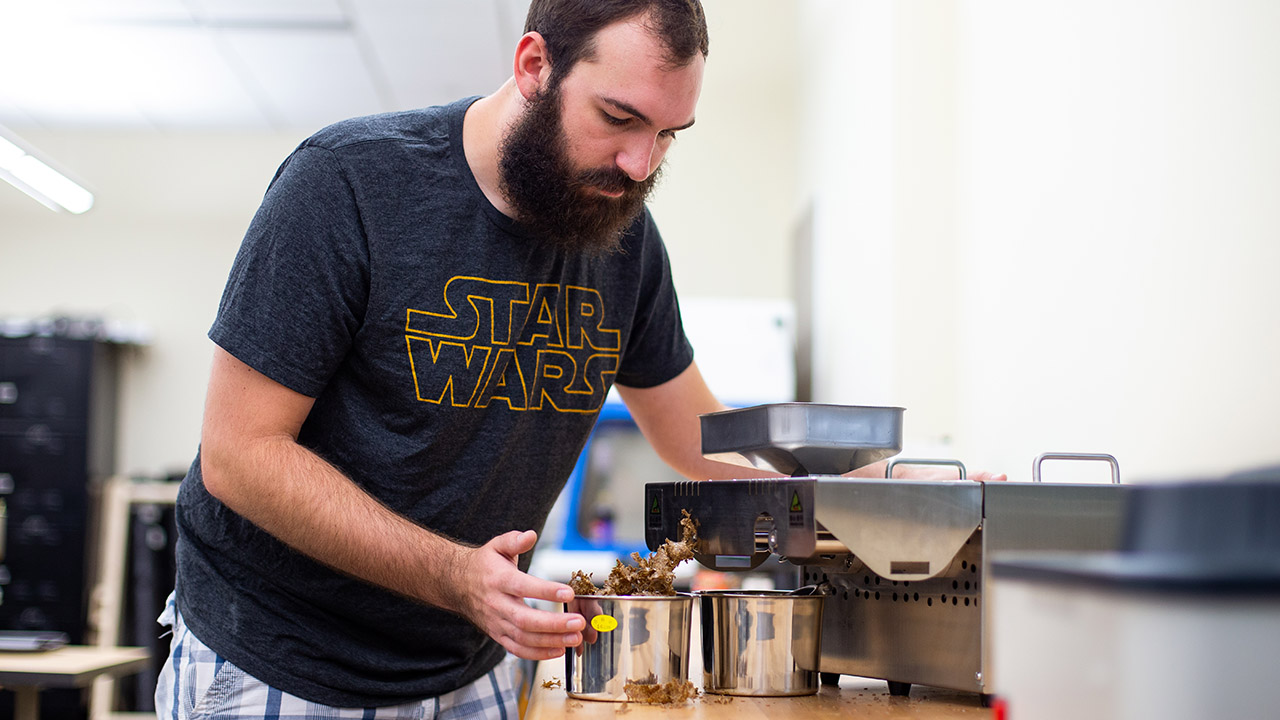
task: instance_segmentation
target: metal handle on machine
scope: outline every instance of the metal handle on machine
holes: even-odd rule
[[[850,550],[829,531],[824,529],[819,529],[816,533],[814,550],[812,557],[827,555],[850,555]],[[776,528],[766,533],[756,532],[755,548],[756,552],[764,552],[777,553],[778,540]]]
[[[1113,455],[1102,453],[1042,453],[1035,460],[1033,464],[1032,481],[1037,483],[1042,482],[1041,475],[1041,465],[1044,460],[1071,460],[1104,461],[1110,464],[1111,470],[1112,484],[1121,484],[1118,461]]]
[[[963,463],[957,460],[939,459],[907,459],[891,459],[886,466],[886,478],[891,480],[894,467],[898,465],[916,465],[947,466],[959,468],[959,479],[963,480],[967,478],[967,471]]]

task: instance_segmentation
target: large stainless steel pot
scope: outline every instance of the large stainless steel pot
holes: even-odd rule
[[[566,652],[566,691],[572,698],[626,702],[625,686],[629,683],[662,684],[672,680],[686,681],[688,673],[689,642],[693,598],[688,595],[664,596],[579,596],[565,607],[566,611],[582,614],[587,621],[583,644]]]
[[[704,691],[711,693],[751,696],[786,696],[809,695],[817,692],[824,596],[820,595],[800,595],[784,591],[704,591],[697,594],[701,618]]]

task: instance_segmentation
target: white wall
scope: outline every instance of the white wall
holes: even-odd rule
[[[13,127],[26,140],[87,181],[98,194],[96,207],[84,216],[56,215],[7,185],[0,185],[0,316],[95,315],[144,324],[154,333],[151,345],[129,356],[123,382],[117,461],[120,472],[152,475],[183,471],[195,452],[212,345],[205,337],[239,241],[277,165],[309,130],[275,134],[58,131]],[[793,216],[795,91],[794,7],[765,0],[707,0],[712,52],[696,126],[678,140],[653,206],[672,254],[678,290],[685,296],[783,298],[789,291],[785,238]]]
[[[1024,3],[1002,0],[969,4],[961,17],[960,152],[961,254],[964,277],[960,406],[964,441],[981,460],[1010,460],[1040,447],[1112,450],[1138,475],[1181,476],[1280,461],[1275,409],[1280,397],[1280,143],[1280,5],[1270,0],[1144,0]]]
[[[814,400],[851,404],[888,404],[899,401],[891,391],[898,373],[891,354],[883,346],[892,340],[898,321],[893,274],[897,254],[893,186],[898,164],[892,147],[895,139],[893,37],[882,30],[892,28],[893,4],[810,2],[801,18],[802,53],[802,137],[801,195],[813,198],[813,283]]]
[[[682,296],[789,298],[791,292],[789,239],[796,216],[798,92],[797,15],[795,3],[772,0],[703,0],[710,33],[710,51],[694,127],[680,134],[668,157],[664,177],[650,206],[671,255],[677,287]],[[742,338],[743,348],[750,348],[750,338]]]
[[[116,463],[120,471],[151,475],[183,471],[194,455],[212,346],[204,336],[215,314],[223,283],[245,228],[277,164],[297,141],[297,137],[214,134],[165,135],[137,132],[44,132],[23,128],[22,137],[86,179],[98,193],[96,207],[81,217],[53,213],[6,185],[0,188],[0,317],[37,317],[55,314],[98,316],[147,326],[153,335],[149,346],[125,354]]]
[[[1267,0],[1076,1],[888,2],[812,0],[802,5],[806,122],[802,184],[819,209],[817,246],[836,262],[815,262],[822,302],[838,305],[817,330],[827,349],[815,383],[823,400],[905,404],[908,445],[1027,478],[1033,456],[1047,450],[1104,451],[1118,455],[1127,480],[1212,474],[1280,460],[1273,409],[1280,400],[1280,284],[1274,280],[1280,261],[1280,68],[1280,6]]]

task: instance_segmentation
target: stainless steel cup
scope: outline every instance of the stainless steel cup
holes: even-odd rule
[[[750,696],[793,696],[817,693],[823,602],[823,595],[794,595],[784,591],[704,591],[698,593],[702,635],[703,689],[711,693]]]
[[[566,689],[569,696],[586,700],[626,701],[625,685],[630,682],[664,683],[672,679],[687,680],[692,597],[688,595],[664,596],[579,596],[565,606],[565,611],[582,614],[587,622],[582,645],[566,650]]]

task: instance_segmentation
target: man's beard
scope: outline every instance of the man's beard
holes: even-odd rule
[[[645,200],[659,178],[661,167],[643,181],[636,182],[617,166],[580,171],[573,168],[568,155],[568,143],[563,130],[559,86],[529,99],[525,112],[514,124],[499,147],[499,165],[502,193],[515,212],[520,223],[542,240],[560,248],[595,255],[619,249],[622,235],[641,211]],[[611,192],[623,191],[619,198],[599,194],[601,189]]]

